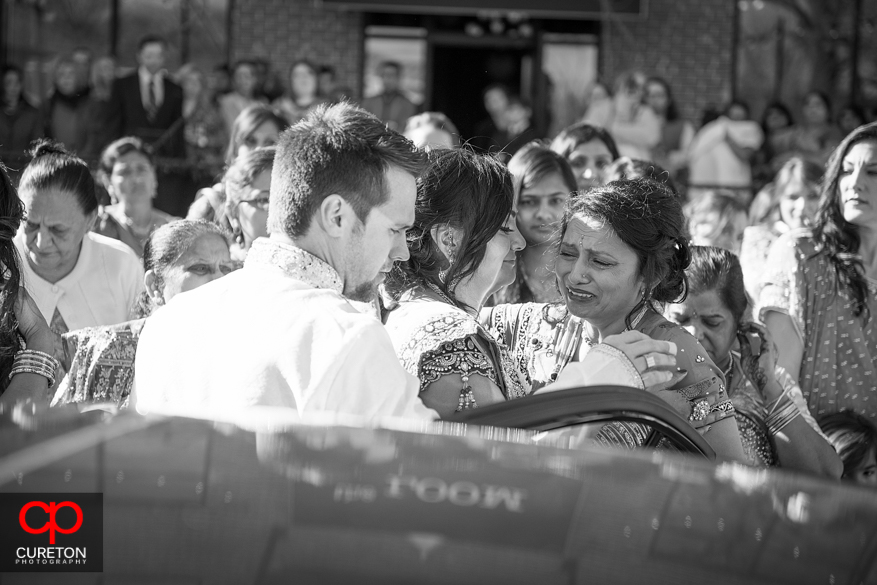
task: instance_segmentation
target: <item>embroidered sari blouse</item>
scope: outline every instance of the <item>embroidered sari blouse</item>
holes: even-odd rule
[[[126,407],[134,379],[134,366],[137,344],[145,319],[140,319],[112,326],[88,328],[69,332],[62,336],[64,352],[63,365],[67,374],[61,382],[52,401],[52,405],[72,403],[112,403],[120,407]]]
[[[385,318],[385,324],[403,368],[420,379],[420,392],[426,391],[429,385],[446,375],[457,374],[463,378],[457,411],[478,407],[466,383],[470,376],[479,375],[488,379],[499,388],[506,400],[522,397],[527,393],[521,378],[513,367],[507,351],[490,336],[475,318],[456,306],[434,298],[431,294],[419,289],[413,289],[403,294],[400,300]]]
[[[536,389],[551,382],[558,342],[563,338],[559,331],[572,318],[564,306],[528,303],[519,305],[499,305],[483,311],[481,317],[489,332],[501,343],[508,347],[514,364],[526,374],[527,382]],[[654,311],[648,311],[634,328],[655,339],[670,341],[677,345],[677,366],[688,371],[687,376],[670,388],[684,396],[692,405],[705,409],[705,417],[690,424],[705,433],[712,424],[734,415],[734,409],[726,391],[724,377],[695,338],[682,328],[668,321]],[[637,447],[642,444],[648,432],[639,425],[628,423],[609,423],[599,434],[596,440],[609,446]],[[592,349],[579,334],[575,342],[577,350],[572,353],[581,360]]]
[[[854,316],[852,299],[848,291],[839,286],[837,275],[827,253],[819,249],[809,230],[795,230],[780,237],[771,249],[759,301],[759,317],[762,321],[769,310],[789,315],[803,343],[803,355],[798,376],[798,382],[811,412],[817,416],[849,409],[872,419],[877,418],[877,318],[877,283],[870,281],[866,301],[871,316],[866,324],[862,316]]]

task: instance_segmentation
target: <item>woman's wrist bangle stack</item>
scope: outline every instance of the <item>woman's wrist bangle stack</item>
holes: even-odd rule
[[[777,435],[782,429],[800,415],[800,411],[792,401],[787,399],[783,404],[768,416],[765,421],[769,433],[773,436]]]
[[[17,352],[14,357],[13,366],[9,376],[10,380],[14,375],[21,373],[30,373],[39,375],[47,378],[49,389],[55,384],[55,373],[60,366],[60,362],[51,355],[41,351],[25,349]]]

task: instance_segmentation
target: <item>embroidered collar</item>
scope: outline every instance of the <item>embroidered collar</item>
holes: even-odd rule
[[[340,295],[343,290],[343,283],[341,277],[334,268],[322,260],[298,247],[264,238],[258,238],[253,243],[244,262],[244,268],[266,266],[282,270],[285,274],[294,279],[302,281],[317,288],[334,290]]]

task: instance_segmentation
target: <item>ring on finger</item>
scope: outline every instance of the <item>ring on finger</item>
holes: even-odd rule
[[[656,367],[657,363],[653,355],[648,354],[644,356],[644,358],[646,363],[647,369],[651,369]]]

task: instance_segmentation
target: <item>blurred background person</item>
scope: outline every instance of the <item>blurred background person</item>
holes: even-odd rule
[[[460,146],[460,134],[453,122],[444,114],[440,112],[425,112],[408,118],[403,134],[417,146],[421,148],[456,148]]]
[[[692,334],[724,374],[725,386],[735,409],[735,416],[745,452],[751,464],[761,467],[783,467],[836,478],[840,477],[842,465],[835,451],[822,434],[816,422],[810,414],[800,389],[784,369],[776,365],[774,343],[765,330],[749,321],[748,302],[740,263],[733,253],[722,248],[691,246],[691,263],[686,270],[688,281],[688,296],[682,301],[666,305],[664,315]]]
[[[877,177],[874,170],[877,165],[877,123],[859,127],[842,141],[830,158],[823,181],[819,207],[812,230],[791,231],[779,237],[771,248],[759,300],[759,315],[774,339],[781,340],[778,362],[798,381],[814,417],[849,409],[872,420],[877,416],[877,387],[874,383],[874,365],[877,361],[877,299],[874,286],[877,281]]]
[[[286,94],[276,99],[272,104],[287,120],[290,125],[294,124],[303,118],[310,109],[326,101],[319,96],[318,75],[316,67],[310,62],[306,60],[298,60],[289,68],[288,85],[288,90]]]
[[[318,71],[318,95],[325,100],[331,103],[336,103],[342,100],[346,99],[350,100],[353,96],[353,91],[348,87],[342,86],[338,84],[336,72],[334,67],[327,65],[321,65]]]
[[[32,141],[43,136],[44,128],[40,111],[28,102],[23,93],[23,86],[24,76],[22,70],[14,65],[5,65],[2,70],[3,94],[2,110],[0,110],[0,148],[5,151],[22,156]]]
[[[576,179],[578,190],[583,191],[602,184],[604,171],[611,163],[620,156],[614,140],[605,129],[582,122],[578,122],[564,129],[550,142],[550,149],[561,155],[569,164]]]
[[[187,161],[196,168],[199,174],[208,178],[215,178],[222,168],[228,137],[223,119],[206,86],[204,72],[192,63],[183,66],[177,73],[177,78],[183,89],[183,100],[184,134],[186,145]]]
[[[845,136],[866,122],[864,110],[860,107],[854,104],[847,104],[838,112],[837,119],[837,126],[840,131],[842,136]]]
[[[827,95],[819,91],[812,90],[803,97],[801,110],[802,116],[798,124],[780,133],[777,137],[776,142],[777,154],[789,156],[798,155],[813,161],[817,164],[824,165],[831,153],[844,137],[839,128],[832,123],[831,103]]]
[[[417,113],[417,106],[402,93],[400,86],[402,71],[402,65],[394,61],[385,61],[378,66],[378,73],[382,81],[383,88],[380,94],[363,100],[361,106],[372,113],[385,122],[393,130],[400,131],[404,129],[406,121]]]
[[[62,57],[56,63],[53,76],[53,89],[44,105],[43,119],[45,124],[45,136],[64,144],[66,148],[75,153],[83,153],[86,147],[91,120],[88,88],[82,88],[77,77],[77,67],[70,57]]]
[[[242,156],[256,149],[276,144],[281,132],[287,128],[287,120],[275,110],[264,103],[256,103],[246,108],[235,121],[226,151],[225,158],[226,167],[232,165],[237,157]],[[225,218],[225,185],[221,181],[211,187],[200,189],[196,194],[196,198],[187,213],[187,219],[204,219],[218,222],[225,227],[232,229]]]
[[[511,96],[510,90],[502,84],[491,84],[482,91],[483,107],[487,114],[486,118],[477,123],[474,129],[474,136],[467,142],[481,152],[496,152],[508,142],[507,120],[506,114]]]
[[[710,191],[687,204],[685,208],[692,244],[700,246],[713,246],[726,249],[736,254],[740,253],[744,231],[748,224],[747,208],[735,198],[734,193],[723,191]]]
[[[800,157],[793,157],[786,162],[777,174],[776,179],[758,194],[750,207],[749,220],[751,225],[744,230],[740,256],[747,291],[753,299],[758,299],[760,288],[760,280],[764,272],[770,248],[779,236],[791,230],[812,226],[818,207],[823,168]]]
[[[108,146],[101,155],[100,160],[99,175],[111,198],[112,204],[102,209],[94,229],[96,233],[124,242],[136,253],[138,257],[142,257],[145,244],[151,232],[157,228],[177,218],[154,208],[153,203],[158,190],[158,181],[151,153],[143,141],[135,137],[126,137],[115,141]]]
[[[509,161],[508,168],[512,175],[517,209],[516,224],[527,246],[517,254],[516,277],[513,282],[494,294],[489,304],[537,302],[541,303],[562,301],[556,282],[554,271],[555,252],[553,239],[556,234],[568,200],[577,187],[573,172],[564,158],[540,142],[531,142],[520,149]]]
[[[511,96],[505,113],[506,123],[506,129],[508,142],[504,144],[500,152],[500,159],[506,162],[524,145],[540,137],[532,122],[532,107],[518,96]]]
[[[134,363],[139,336],[147,317],[178,294],[192,290],[228,274],[235,268],[229,254],[229,241],[227,233],[213,223],[202,221],[177,220],[161,226],[150,234],[144,248],[144,289],[137,308],[140,318],[115,325],[74,330],[62,335],[63,349],[62,365],[66,374],[54,395],[52,405],[76,403],[108,404],[122,408],[126,407],[134,380]]]
[[[653,148],[651,160],[669,171],[672,177],[676,177],[680,170],[687,166],[688,149],[694,136],[694,128],[692,124],[681,118],[670,87],[667,81],[659,77],[652,77],[647,80],[645,88],[645,102],[657,116],[661,126],[661,138],[659,143]]]
[[[271,175],[275,153],[275,147],[266,147],[253,150],[239,156],[227,171],[224,180],[226,199],[224,214],[232,229],[234,241],[231,250],[233,260],[243,262],[255,238],[268,236],[267,224],[270,195]]]
[[[825,435],[837,452],[843,463],[843,472],[842,479],[869,487],[877,487],[877,433],[877,429],[870,420],[854,412],[846,410],[837,413],[821,416],[818,421]]]
[[[737,100],[729,104],[722,115],[702,127],[696,134],[689,148],[689,181],[688,198],[694,199],[700,196],[707,190],[724,188],[733,190],[741,202],[748,203],[752,196],[752,171],[751,162],[756,151],[761,147],[764,137],[760,125],[749,119],[749,109],[745,103]]]
[[[87,141],[82,154],[90,158],[97,157],[104,147],[110,143],[114,137],[110,119],[111,111],[112,88],[116,78],[116,69],[114,57],[104,56],[94,61],[90,72],[91,86],[88,103]]]
[[[776,101],[770,103],[765,107],[761,120],[761,126],[764,137],[763,143],[754,156],[752,162],[754,188],[758,189],[772,181],[783,161],[777,158],[778,148],[777,139],[782,137],[783,133],[793,126],[794,119],[790,111],[783,103]]]
[[[93,54],[90,48],[85,46],[80,46],[73,49],[70,54],[70,59],[75,67],[76,83],[79,92],[88,93],[91,88],[91,75],[93,59]]]
[[[650,107],[643,103],[646,77],[639,72],[627,72],[619,75],[615,82],[611,110],[598,109],[596,113],[590,107],[582,122],[600,126],[608,130],[614,140],[620,155],[643,160],[652,160],[652,151],[660,144],[662,136],[660,119]]]
[[[143,269],[135,252],[122,242],[91,232],[98,212],[98,202],[95,195],[95,182],[87,165],[55,143],[43,139],[32,150],[32,160],[23,171],[19,191],[28,216],[15,240],[19,252],[26,261],[22,263],[25,285],[52,331],[58,334],[85,327],[116,324],[127,320],[143,285]]]
[[[255,64],[251,61],[245,60],[240,60],[234,66],[232,71],[231,90],[218,98],[219,108],[229,133],[233,133],[234,122],[243,110],[250,106],[260,102],[264,103],[265,99],[258,93],[258,81]]]

